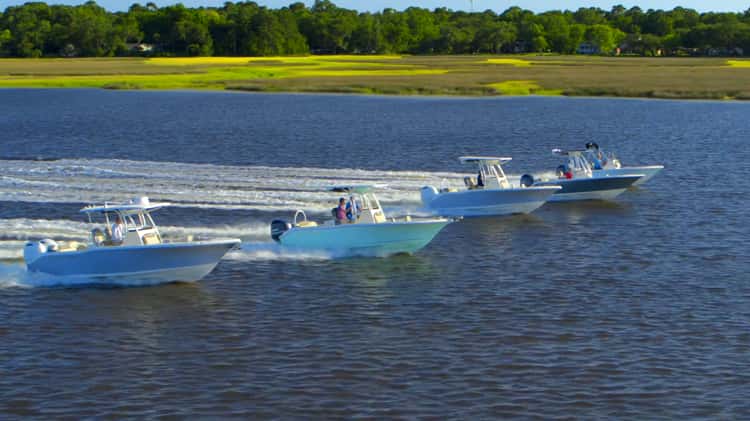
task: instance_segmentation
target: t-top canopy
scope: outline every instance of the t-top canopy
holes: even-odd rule
[[[101,206],[88,206],[81,209],[80,211],[84,213],[98,213],[117,212],[125,214],[133,214],[143,212],[150,212],[169,205],[171,204],[165,202],[151,203],[148,197],[141,197],[122,204],[110,204],[105,202],[105,204]]]
[[[564,150],[557,148],[556,148],[552,150],[552,153],[560,155],[569,156],[581,155],[582,154],[588,151],[584,150]]]
[[[371,185],[351,185],[349,186],[335,186],[330,188],[329,191],[333,192],[342,193],[351,193],[364,194],[369,192],[379,186]]]
[[[459,156],[459,161],[463,163],[484,163],[492,165],[494,164],[498,164],[502,165],[512,160],[512,158],[508,157],[499,157],[477,156]]]

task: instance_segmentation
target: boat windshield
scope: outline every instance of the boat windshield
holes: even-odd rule
[[[376,223],[385,222],[385,216],[378,199],[369,189],[359,188],[355,189],[351,188],[348,189],[336,188],[330,191],[346,193],[347,196],[342,197],[338,200],[344,199],[346,216],[344,220],[339,219],[337,215],[337,208],[334,208],[334,216],[336,224],[343,223],[355,224],[362,223]]]
[[[567,164],[575,173],[583,175],[591,176],[592,165],[589,160],[585,157],[583,153],[579,152],[568,152],[568,162]]]
[[[135,212],[123,212],[119,211],[109,211],[98,213],[87,213],[89,222],[97,225],[102,224],[102,227],[94,228],[91,233],[91,243],[98,246],[137,245],[157,244],[162,242],[159,231],[149,212],[145,211]],[[117,232],[118,219],[121,225],[120,232]],[[103,220],[93,217],[93,215],[101,215]]]
[[[470,189],[480,189],[484,188],[489,189],[494,189],[509,188],[510,184],[505,174],[499,161],[476,161],[478,172],[476,183],[466,183]]]
[[[134,214],[125,215],[125,223],[128,230],[133,230],[150,229],[156,227],[149,213],[138,213]]]

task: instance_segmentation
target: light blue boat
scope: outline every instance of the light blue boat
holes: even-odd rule
[[[85,207],[80,211],[88,215],[90,223],[94,215],[102,215],[105,222],[104,229],[97,228],[91,231],[89,244],[74,242],[60,242],[50,239],[27,242],[24,251],[24,258],[29,272],[61,277],[72,281],[96,283],[117,282],[144,284],[184,281],[198,281],[210,273],[226,253],[240,244],[240,239],[176,242],[165,242],[151,216],[151,212],[168,205],[167,203],[152,203],[144,197],[125,204],[108,204]],[[113,229],[113,222],[118,218],[122,221],[121,227]],[[113,237],[113,231],[119,231]]]
[[[304,212],[300,210],[296,212],[293,223],[282,220],[274,220],[271,225],[271,235],[274,240],[288,248],[309,251],[325,251],[337,256],[385,256],[402,253],[414,253],[426,246],[442,229],[453,221],[442,218],[414,219],[408,216],[398,219],[386,217],[378,200],[372,192],[372,186],[345,186],[330,189],[335,192],[344,193],[354,198],[355,204],[351,219],[338,224],[333,219],[322,224],[308,220]]]
[[[477,165],[478,171],[477,181],[468,176],[463,179],[467,189],[463,190],[446,188],[438,189],[432,186],[426,186],[421,189],[421,198],[425,209],[437,215],[449,217],[499,216],[504,215],[529,213],[540,207],[555,193],[562,188],[558,186],[527,186],[521,183],[512,185],[503,170],[502,165],[510,161],[510,157],[496,157],[464,156],[459,158],[460,162]]]

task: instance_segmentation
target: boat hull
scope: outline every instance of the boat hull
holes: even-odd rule
[[[451,221],[440,219],[439,220],[398,222],[389,222],[374,224],[346,224],[303,228],[295,227],[284,233],[279,239],[280,243],[286,247],[304,250],[314,250],[330,252],[336,256],[384,256],[402,253],[413,253],[423,248]]]
[[[612,200],[618,196],[635,183],[638,179],[642,177],[641,173],[636,175],[567,179],[553,181],[542,183],[542,185],[558,185],[563,187],[548,200],[551,202],[589,200]]]
[[[616,176],[641,175],[643,176],[632,185],[642,185],[648,181],[665,167],[662,165],[653,165],[651,166],[621,167],[622,168],[607,168],[600,170],[594,170],[593,173],[599,176],[610,176],[608,177]]]
[[[509,189],[480,189],[441,193],[437,195],[428,203],[424,203],[426,209],[437,215],[448,217],[468,217],[497,216],[529,213],[542,206],[560,188],[555,186],[547,186],[545,187],[513,188]]]
[[[239,245],[240,240],[217,240],[185,243],[168,243],[144,246],[100,247],[71,252],[47,252],[31,262],[27,262],[27,269],[31,272],[41,273],[54,276],[88,281],[93,283],[113,281],[135,283],[160,283],[181,281],[188,282],[200,280],[213,270],[223,256],[231,249]]]

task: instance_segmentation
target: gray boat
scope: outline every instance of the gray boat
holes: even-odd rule
[[[586,159],[586,150],[573,150],[565,151],[554,148],[553,153],[566,157],[568,162],[559,166],[554,174],[544,174],[535,176],[525,175],[521,177],[520,183],[527,186],[558,186],[562,188],[549,198],[549,202],[585,200],[613,200],[645,175],[641,173],[619,175],[593,171],[592,164]]]

